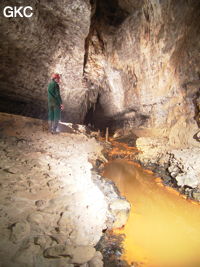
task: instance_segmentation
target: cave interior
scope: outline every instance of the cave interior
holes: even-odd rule
[[[1,64],[0,101],[1,112],[13,113],[47,120],[47,87],[52,72],[56,71],[62,74],[61,93],[65,107],[61,118],[68,122],[89,124],[104,131],[107,126],[114,130],[119,128],[152,127],[164,128],[171,127],[175,124],[178,117],[184,116],[186,123],[199,123],[199,82],[200,78],[199,61],[199,40],[200,32],[199,22],[200,10],[198,1],[190,1],[182,0],[179,4],[174,1],[127,1],[114,0],[104,1],[77,1],[77,6],[70,13],[70,3],[63,1],[62,7],[52,1],[31,2],[35,15],[28,19],[16,18],[2,18],[1,29],[2,35],[0,47]],[[17,7],[22,1],[12,1]],[[1,6],[2,7],[9,1],[2,1]],[[172,118],[172,113],[177,115]],[[81,8],[85,11],[81,13]]]

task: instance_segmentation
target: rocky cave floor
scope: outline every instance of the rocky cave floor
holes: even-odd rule
[[[93,168],[97,160],[101,162],[107,161],[101,153],[102,147],[94,138],[87,136],[85,127],[79,126],[60,126],[67,128],[68,133],[63,132],[55,136],[48,132],[47,124],[40,120],[2,113],[0,117],[0,145],[1,149],[0,162],[0,174],[1,178],[0,185],[0,251],[1,267],[50,266],[70,267],[77,266],[88,267],[103,266],[103,255],[94,248],[101,237],[104,230],[112,226],[115,213],[119,214],[117,205],[127,207],[127,201],[120,197],[112,182],[106,180],[97,175]],[[114,211],[108,208],[112,204]]]
[[[109,143],[97,142],[92,133],[88,134],[86,127],[76,125],[59,125],[65,132],[54,135],[48,132],[48,124],[40,120],[2,113],[0,117],[0,145],[1,149],[0,162],[0,241],[0,251],[1,267],[51,266],[70,267],[93,267],[108,266],[129,266],[126,262],[121,261],[120,257],[123,252],[122,244],[123,236],[117,236],[109,230],[102,236],[106,229],[112,228],[113,222],[118,220],[119,225],[124,223],[124,209],[127,216],[130,208],[124,198],[119,196],[119,192],[111,182],[101,177],[103,167],[107,159],[111,160],[119,158],[125,158],[132,161],[139,152],[134,146],[136,140],[129,138],[117,138],[117,142],[113,140]],[[143,165],[149,168],[162,178],[164,183],[175,188],[188,197],[199,201],[200,195],[199,188],[179,187],[166,169],[155,164]],[[119,210],[123,209],[121,218]]]

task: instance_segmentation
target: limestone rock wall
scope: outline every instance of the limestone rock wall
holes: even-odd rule
[[[180,129],[179,122],[191,128],[196,128],[194,116],[197,120],[199,82],[200,78],[199,61],[199,28],[200,9],[198,1],[192,0],[171,1],[145,0],[140,1],[102,0],[77,0],[47,1],[3,0],[0,4],[1,12],[6,5],[14,6],[29,5],[33,7],[34,15],[30,18],[4,18],[2,14],[0,27],[2,36],[0,46],[1,65],[0,70],[0,80],[1,110],[17,112],[34,115],[38,117],[45,117],[47,105],[46,92],[51,73],[56,71],[62,74],[61,92],[65,105],[64,120],[76,122],[83,122],[87,112],[91,107],[95,106],[89,119],[96,123],[97,127],[104,128],[108,124],[114,127],[136,127],[140,126],[162,128],[165,133],[171,134],[169,128]]]
[[[96,11],[91,26],[87,63],[85,69],[85,74],[88,78],[99,91],[99,103],[102,113],[107,117],[115,118],[120,128],[120,120],[125,127],[143,127],[163,129],[163,135],[170,136],[170,143],[180,146],[181,142],[175,136],[185,134],[185,128],[190,128],[192,136],[198,128],[194,119],[196,115],[196,106],[193,102],[198,93],[200,85],[199,44],[200,33],[199,29],[200,7],[198,1],[167,1],[145,0],[143,1],[97,1]],[[98,118],[98,109],[95,114]]]
[[[96,126],[103,127],[110,126],[114,128],[124,128],[123,133],[131,131],[139,137],[136,143],[139,150],[143,152],[137,156],[138,160],[147,166],[153,163],[163,166],[169,166],[168,172],[172,173],[172,178],[176,178],[180,186],[196,186],[200,183],[198,166],[196,162],[199,156],[199,113],[200,67],[199,61],[200,55],[200,5],[198,1],[160,1],[154,0],[132,1],[113,1],[96,1],[96,12],[93,16],[87,48],[87,63],[85,67],[85,75],[98,93],[96,109],[93,115],[96,120],[101,122]],[[174,176],[173,171],[178,167],[181,171]],[[175,158],[174,163],[169,155]]]
[[[41,112],[43,117],[46,112],[47,102],[47,85],[53,72],[58,72],[62,74],[61,94],[63,98],[65,106],[65,110],[68,120],[75,121],[82,121],[83,113],[80,108],[84,110],[85,91],[86,89],[82,81],[84,56],[84,47],[85,39],[89,32],[91,7],[90,6],[89,0],[72,0],[50,1],[44,0],[40,1],[34,0],[23,1],[17,0],[3,0],[0,4],[1,13],[0,18],[1,41],[0,46],[0,56],[1,60],[0,73],[0,82],[1,110],[5,110],[9,112],[8,105],[12,113],[14,106],[19,106],[13,111],[17,113],[17,108],[22,113],[29,114],[41,117]],[[8,6],[32,6],[34,15],[30,18],[5,18],[3,15],[3,7]]]

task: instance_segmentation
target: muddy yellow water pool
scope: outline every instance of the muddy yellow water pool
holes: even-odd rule
[[[141,168],[135,166],[127,161],[118,160],[109,163],[105,167],[104,176],[113,180],[116,184],[122,195],[126,197],[132,206],[128,221],[125,227],[121,232],[125,234],[124,247],[125,251],[123,257],[129,264],[134,262],[134,266],[151,267],[200,267],[200,205],[185,198],[172,189],[163,185],[160,179],[147,172]]]

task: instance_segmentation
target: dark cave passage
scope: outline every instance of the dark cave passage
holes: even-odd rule
[[[119,4],[119,0],[97,0],[96,3],[96,13],[95,15],[97,20],[101,20],[103,19],[105,24],[116,27],[123,23],[123,22],[130,14],[130,13],[127,9],[123,9]]]
[[[0,112],[18,115],[46,120],[47,120],[48,116],[47,104],[46,103],[40,104],[36,102],[35,104],[33,101],[27,102],[27,100],[22,101],[24,100],[10,98],[6,96],[0,96]]]
[[[105,112],[100,102],[100,94],[98,94],[98,96],[96,100],[96,103],[92,104],[91,105],[87,112],[85,116],[84,123],[84,124],[89,126],[95,129],[96,130],[100,130],[104,132],[105,132],[107,127],[112,127],[112,120],[107,117],[106,118]]]

